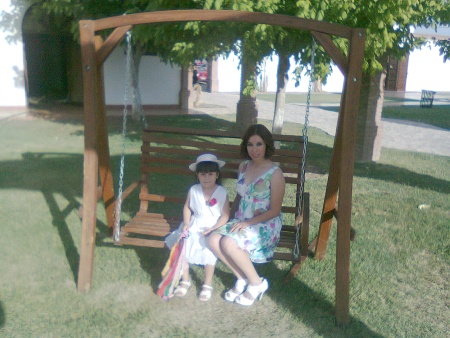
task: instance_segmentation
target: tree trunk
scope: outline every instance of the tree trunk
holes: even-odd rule
[[[322,93],[323,91],[321,78],[319,77],[318,79],[313,82],[313,92],[318,93]]]
[[[239,131],[243,132],[251,125],[257,123],[258,108],[256,102],[256,85],[257,81],[256,74],[256,62],[246,57],[246,53],[244,51],[241,61],[241,75],[240,98],[237,104],[236,124]]]
[[[372,76],[363,73],[360,101],[360,106],[358,116],[356,147],[356,152],[355,156],[356,161],[365,162],[378,161],[380,158],[382,143],[382,123],[381,119],[384,97],[384,84],[386,75],[385,71],[381,71]]]
[[[279,55],[279,59],[277,73],[277,91],[275,101],[274,117],[273,122],[272,132],[276,134],[281,134],[284,120],[285,106],[285,102],[286,88],[289,78],[288,72],[290,67],[289,56],[285,55]]]

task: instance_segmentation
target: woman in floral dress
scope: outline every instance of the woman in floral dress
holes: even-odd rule
[[[271,260],[278,242],[282,225],[281,208],[285,190],[285,181],[281,169],[269,159],[275,151],[272,135],[265,126],[257,124],[249,127],[243,137],[241,145],[241,153],[246,160],[240,164],[237,186],[237,195],[231,208],[234,218],[210,235],[208,242],[210,248],[220,260],[230,268],[237,278],[234,288],[228,290],[225,294],[225,300],[234,302],[244,305],[252,305],[256,298],[260,299],[268,287],[268,282],[258,275],[253,263],[264,263]]]

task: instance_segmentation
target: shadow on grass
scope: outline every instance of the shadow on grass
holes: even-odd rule
[[[448,180],[441,179],[428,175],[417,173],[404,168],[400,168],[392,165],[375,163],[371,162],[372,163],[355,163],[354,175],[356,176],[370,178],[378,180],[391,182],[399,184],[402,184],[417,188],[436,191],[437,192],[450,194],[450,181]]]
[[[0,328],[4,326],[6,321],[6,316],[4,306],[2,301],[0,301]]]

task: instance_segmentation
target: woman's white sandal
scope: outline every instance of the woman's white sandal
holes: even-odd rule
[[[237,297],[243,293],[245,289],[248,284],[248,280],[246,279],[238,279],[235,284],[234,288],[227,291],[224,296],[224,299],[231,302],[234,302],[236,298]]]
[[[253,298],[253,299],[246,298],[244,293],[238,296],[235,300],[235,302],[241,305],[249,306],[253,304],[256,298],[257,299],[261,300],[264,293],[267,291],[268,287],[268,283],[266,279],[263,279],[261,283],[260,284],[255,286],[249,285],[246,290]]]
[[[199,295],[199,300],[202,301],[206,301],[210,300],[212,295],[213,287],[212,287],[208,285],[204,284],[202,287],[202,289]]]
[[[174,291],[174,295],[178,297],[183,297],[186,295],[188,290],[191,285],[191,282],[185,281],[181,281]]]

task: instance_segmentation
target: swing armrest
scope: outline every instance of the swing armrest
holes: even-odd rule
[[[122,195],[122,201],[126,199],[136,188],[140,186],[141,182],[141,180],[137,180],[129,185],[123,192]],[[101,186],[100,185],[97,189],[97,202],[101,199],[103,195],[103,191]],[[80,206],[78,210],[78,216],[81,220],[82,219],[83,213],[83,205],[80,205]],[[117,199],[116,202],[117,204]]]
[[[122,201],[126,199],[135,189],[141,185],[141,180],[137,180],[129,185],[122,193]]]

